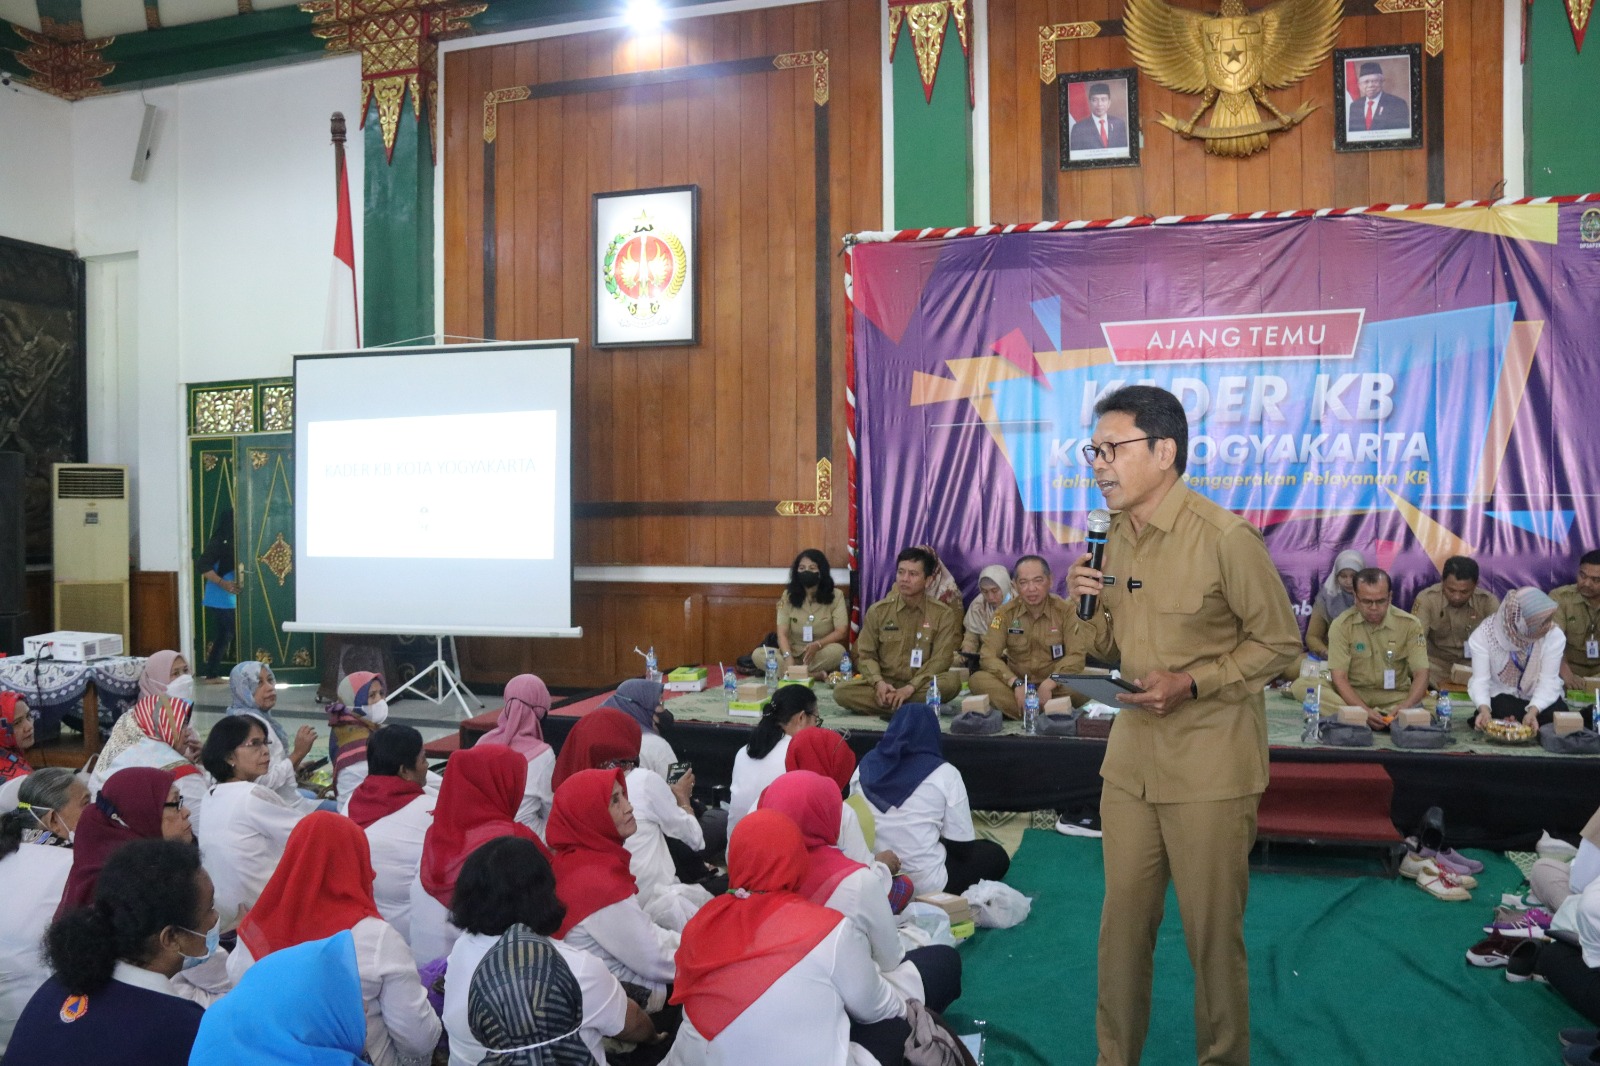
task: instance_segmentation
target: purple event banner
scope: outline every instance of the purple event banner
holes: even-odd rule
[[[1531,203],[1278,219],[1252,219],[855,244],[851,256],[856,417],[859,586],[862,606],[886,593],[900,548],[930,543],[970,599],[982,566],[1038,552],[1061,574],[1082,549],[1084,516],[1104,503],[1080,450],[1094,431],[1094,402],[1123,384],[1154,383],[1178,394],[1190,417],[1189,485],[1259,525],[1302,618],[1338,551],[1352,547],[1395,576],[1397,602],[1406,605],[1453,553],[1477,558],[1490,591],[1569,583],[1580,553],[1600,546],[1591,476],[1600,459],[1600,212],[1592,203]]]

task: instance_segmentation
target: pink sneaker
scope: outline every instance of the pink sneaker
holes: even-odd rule
[[[1530,908],[1521,912],[1498,910],[1492,922],[1483,928],[1486,933],[1507,938],[1544,938],[1552,921],[1552,916],[1546,911],[1540,908]]]

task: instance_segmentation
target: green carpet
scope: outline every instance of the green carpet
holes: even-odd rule
[[[1473,852],[1487,867],[1471,902],[1447,903],[1435,900],[1406,880],[1253,872],[1245,932],[1250,961],[1253,1063],[1297,1066],[1466,1062],[1504,1064],[1559,1063],[1558,1029],[1587,1024],[1544,984],[1506,982],[1502,971],[1469,967],[1463,959],[1502,893],[1516,890],[1523,875],[1498,853]],[[1094,1062],[1095,949],[1103,892],[1103,871],[1099,841],[1029,830],[1006,880],[1035,900],[1029,920],[1011,930],[981,930],[964,945],[964,995],[949,1013],[959,1032],[970,1032],[975,1018],[987,1022],[987,1066]],[[1151,1025],[1143,1061],[1148,1066],[1194,1063],[1193,982],[1171,891],[1159,937]]]

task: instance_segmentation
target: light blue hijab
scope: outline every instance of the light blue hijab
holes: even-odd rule
[[[289,740],[286,731],[270,712],[259,708],[255,701],[255,692],[260,683],[262,674],[269,668],[264,664],[253,659],[237,663],[228,675],[231,701],[226,711],[228,715],[250,714],[269,726],[285,749],[289,748]]]
[[[189,1059],[189,1066],[361,1066],[367,1030],[353,937],[348,929],[329,938],[274,951],[250,967],[233,990],[206,1011]]]

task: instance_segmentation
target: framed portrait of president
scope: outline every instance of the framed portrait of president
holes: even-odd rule
[[[1059,77],[1061,170],[1103,167],[1139,166],[1140,144],[1137,68],[1117,69],[1064,73]]]
[[[1335,148],[1340,151],[1363,151],[1420,147],[1422,138],[1421,47],[1416,44],[1334,50],[1334,99],[1340,109],[1335,121]]]

